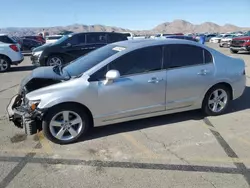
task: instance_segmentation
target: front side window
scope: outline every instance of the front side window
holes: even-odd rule
[[[107,39],[106,34],[100,33],[93,33],[89,34],[86,34],[87,42],[89,44],[97,44],[102,43],[100,44],[107,43]]]
[[[162,47],[160,46],[156,46],[154,47],[149,47],[133,51],[128,53],[117,59],[109,64],[108,69],[110,70],[114,69],[119,71],[121,76],[131,75],[133,74],[144,73],[159,70],[161,70],[162,66]]]
[[[174,44],[172,45],[168,45],[164,47],[164,64],[166,68],[174,68],[190,66],[202,64],[204,63],[204,59],[203,48],[197,46],[182,44]]]
[[[110,70],[117,70],[119,71],[121,76],[131,75],[133,74],[144,73],[152,71],[161,70],[162,68],[162,48],[161,46],[157,46],[155,47],[149,47],[130,52],[118,58],[112,62],[102,68],[96,72],[92,75],[90,81],[99,81],[105,79],[105,77],[106,73]]]

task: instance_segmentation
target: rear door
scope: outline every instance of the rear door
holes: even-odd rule
[[[205,92],[208,88],[213,82],[214,74],[214,67],[212,55],[207,50],[197,46],[184,44],[173,44],[164,46],[164,65],[167,70],[167,80],[166,103],[166,110],[181,108],[189,107],[194,105],[198,102],[203,99]]]

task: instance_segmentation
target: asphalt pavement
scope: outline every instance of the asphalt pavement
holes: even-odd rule
[[[163,116],[102,127],[93,129],[87,137],[74,144],[66,145],[57,145],[48,141],[41,132],[33,136],[26,136],[23,130],[16,128],[7,120],[6,108],[12,96],[16,94],[21,79],[31,72],[33,67],[27,55],[21,65],[12,68],[10,72],[0,74],[0,188],[25,187],[38,188],[42,187],[78,188],[83,187],[92,188],[142,187],[155,188],[159,187],[166,188],[189,188],[193,187],[212,188],[246,188],[250,186],[250,140],[249,136],[250,130],[250,54],[243,53],[231,55],[228,48],[219,48],[217,44],[207,44],[223,53],[244,59],[246,63],[247,85],[245,92],[241,98],[232,102],[228,111],[225,115],[214,117],[203,117],[199,110]]]

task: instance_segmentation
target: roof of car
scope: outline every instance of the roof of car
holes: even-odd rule
[[[0,34],[0,36],[9,36],[6,34]]]
[[[83,34],[99,34],[97,33],[101,34],[99,33],[108,34],[123,34],[123,35],[126,33],[112,32],[83,32],[79,33],[71,33],[67,34],[70,35]]]
[[[196,42],[187,40],[180,39],[164,38],[162,39],[144,39],[138,40],[140,39],[134,40],[129,40],[113,43],[114,44],[118,46],[122,46],[128,48],[140,48],[150,46],[162,45],[169,44],[189,44],[193,45],[200,46],[204,47],[204,45],[202,45]]]

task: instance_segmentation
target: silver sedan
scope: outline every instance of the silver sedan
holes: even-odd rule
[[[32,76],[43,72],[44,78],[48,78],[50,73],[56,74],[51,78],[57,78],[57,82],[53,82],[33,91],[14,97],[7,109],[13,122],[18,117],[28,134],[33,134],[39,129],[43,129],[45,136],[55,143],[64,144],[75,142],[79,137],[84,135],[90,126],[100,126],[144,118],[197,109],[201,109],[206,115],[211,116],[223,114],[226,110],[231,100],[237,99],[243,94],[246,82],[245,69],[245,64],[243,60],[226,56],[215,50],[203,45],[190,41],[174,39],[154,40],[147,40],[125,41],[107,45],[88,54],[63,67],[54,67],[38,68],[33,71]],[[32,78],[25,78],[26,82]],[[21,85],[25,86],[24,80]],[[22,113],[18,110],[22,108]]]

